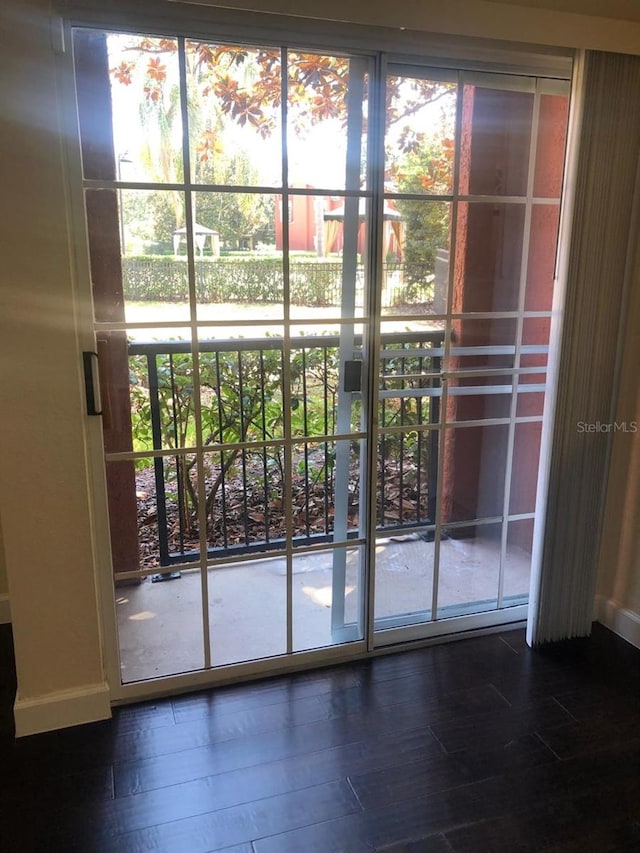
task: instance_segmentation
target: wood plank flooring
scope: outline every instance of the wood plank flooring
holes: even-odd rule
[[[113,720],[14,741],[11,708],[15,687],[9,626],[0,626],[0,850],[15,853],[174,851],[178,853],[419,853],[520,853],[606,853],[640,851],[640,652],[596,623],[590,640],[568,642],[534,652],[525,645],[523,631],[506,632],[331,668],[115,709]]]

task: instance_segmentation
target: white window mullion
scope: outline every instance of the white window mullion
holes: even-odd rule
[[[440,406],[437,487],[435,516],[434,556],[431,619],[436,622],[438,616],[438,603],[440,559],[442,532],[443,491],[442,486],[445,474],[445,440],[448,433],[446,425],[449,388],[447,378],[450,367],[452,332],[452,312],[455,277],[457,237],[458,205],[461,150],[464,86],[464,74],[458,71],[457,80],[457,92],[455,130],[453,185],[453,200],[451,213],[449,259],[446,307],[444,347],[441,363],[441,383],[442,393]]]
[[[387,62],[386,55],[378,55],[370,81],[370,89],[367,149],[368,153],[367,176],[368,189],[373,192],[369,208],[371,226],[368,242],[369,273],[367,306],[369,322],[366,352],[366,360],[369,368],[366,385],[368,389],[367,412],[370,435],[367,467],[370,476],[366,532],[367,540],[366,556],[367,576],[366,621],[366,639],[368,652],[374,649],[375,605],[377,496],[378,445],[379,437],[379,380],[381,353],[381,305],[385,151],[384,153]]]
[[[283,270],[283,303],[284,319],[282,361],[282,382],[283,428],[285,440],[284,451],[284,497],[285,534],[286,590],[286,649],[288,654],[293,653],[293,520],[292,516],[293,508],[292,484],[293,466],[292,462],[291,391],[291,366],[290,362],[291,342],[289,227],[289,205],[288,114],[288,52],[286,48],[281,49],[281,128],[282,183],[283,189],[281,203]]]
[[[204,669],[211,668],[211,637],[209,611],[208,570],[207,565],[208,547],[206,497],[206,486],[203,449],[204,444],[202,424],[202,412],[200,386],[200,366],[198,340],[197,307],[194,236],[193,232],[194,218],[193,201],[191,189],[191,173],[186,55],[184,38],[178,38],[179,80],[183,135],[182,141],[186,230],[188,282],[189,295],[194,417],[196,436],[196,460],[198,503],[198,514],[202,619],[203,623]]]
[[[357,265],[358,244],[360,229],[360,197],[348,196],[344,202],[341,312],[342,321],[339,333],[339,354],[337,424],[337,433],[344,434],[351,432],[352,392],[344,389],[346,362],[354,359]],[[363,118],[364,82],[368,67],[367,60],[352,58],[349,62],[348,90],[346,98],[347,120],[347,144],[345,186],[348,191],[360,190],[361,165],[360,161]],[[334,518],[334,541],[345,540],[347,536],[348,521],[350,441],[342,440],[335,443]],[[334,549],[332,564],[332,592],[331,623],[332,637],[337,640],[345,627],[345,593],[347,553],[346,549]],[[361,595],[363,587],[361,583],[358,587]]]
[[[513,458],[515,443],[516,422],[519,386],[520,363],[523,346],[522,342],[526,297],[529,254],[532,220],[533,195],[534,191],[539,118],[541,97],[539,85],[536,84],[533,106],[529,152],[529,163],[527,181],[527,190],[518,297],[518,313],[516,323],[516,335],[512,383],[512,393],[506,455],[500,558],[497,598],[497,606],[500,610],[504,605],[504,579],[508,541],[508,520],[511,495],[511,485],[513,469]],[[544,386],[524,386],[544,392]]]

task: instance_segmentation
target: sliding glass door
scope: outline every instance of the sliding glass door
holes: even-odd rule
[[[82,210],[87,234],[95,351],[85,353],[88,411],[102,417],[102,471],[106,497],[119,668],[123,685],[181,676],[188,683],[285,667],[365,653],[378,645],[522,618],[526,609],[567,111],[566,82],[385,63],[385,57],[166,36],[75,29],[73,41],[82,177]]]
[[[89,373],[99,371],[119,657],[123,683],[293,656],[311,650],[364,641],[368,410],[362,382],[367,370],[370,193],[366,184],[369,59],[151,36],[77,30],[74,41],[86,217],[92,278],[96,353],[86,355]]]
[[[403,233],[398,268],[382,277],[381,340],[377,374],[378,501],[376,509],[375,586],[375,626],[378,644],[509,621],[526,616],[547,361],[568,104],[568,83],[523,77],[390,66],[387,77],[384,206],[396,215]],[[422,92],[423,108],[410,111],[408,106]]]

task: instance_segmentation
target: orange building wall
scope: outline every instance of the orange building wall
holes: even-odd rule
[[[500,195],[525,195],[526,189],[532,95],[466,87],[463,96],[459,193],[492,195],[496,201],[458,205],[452,312],[456,313],[509,311],[517,309],[517,295],[525,221],[525,206],[500,203]],[[499,425],[447,430],[444,438],[443,523],[502,514],[503,506],[508,427]],[[525,310],[551,311],[559,211],[558,204],[532,206],[525,304]],[[568,107],[567,97],[547,95],[541,97],[534,192],[537,197],[558,198],[561,192]],[[509,513],[533,512],[535,504],[541,424],[531,423],[516,425]],[[516,320],[454,320],[452,346],[513,345]],[[453,422],[509,416],[510,395],[449,397],[446,418]],[[524,320],[523,345],[548,345],[549,319],[532,318]],[[511,366],[512,358],[493,356],[489,362],[485,357],[452,358],[452,369]],[[517,415],[542,415],[543,393],[519,394]],[[532,523],[520,522],[509,540],[524,547],[531,541]],[[546,365],[546,355],[521,354],[521,366]],[[520,383],[544,383],[545,376],[536,374],[521,377]],[[475,384],[498,384],[498,378],[471,381]]]

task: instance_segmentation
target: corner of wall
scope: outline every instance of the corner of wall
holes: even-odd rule
[[[14,705],[14,711],[16,738],[111,718],[110,696],[108,684],[102,684],[88,685],[78,689],[59,691],[40,697],[22,699],[18,693]]]
[[[636,647],[640,649],[640,614],[626,608],[614,599],[598,594],[595,600],[594,619]]]

